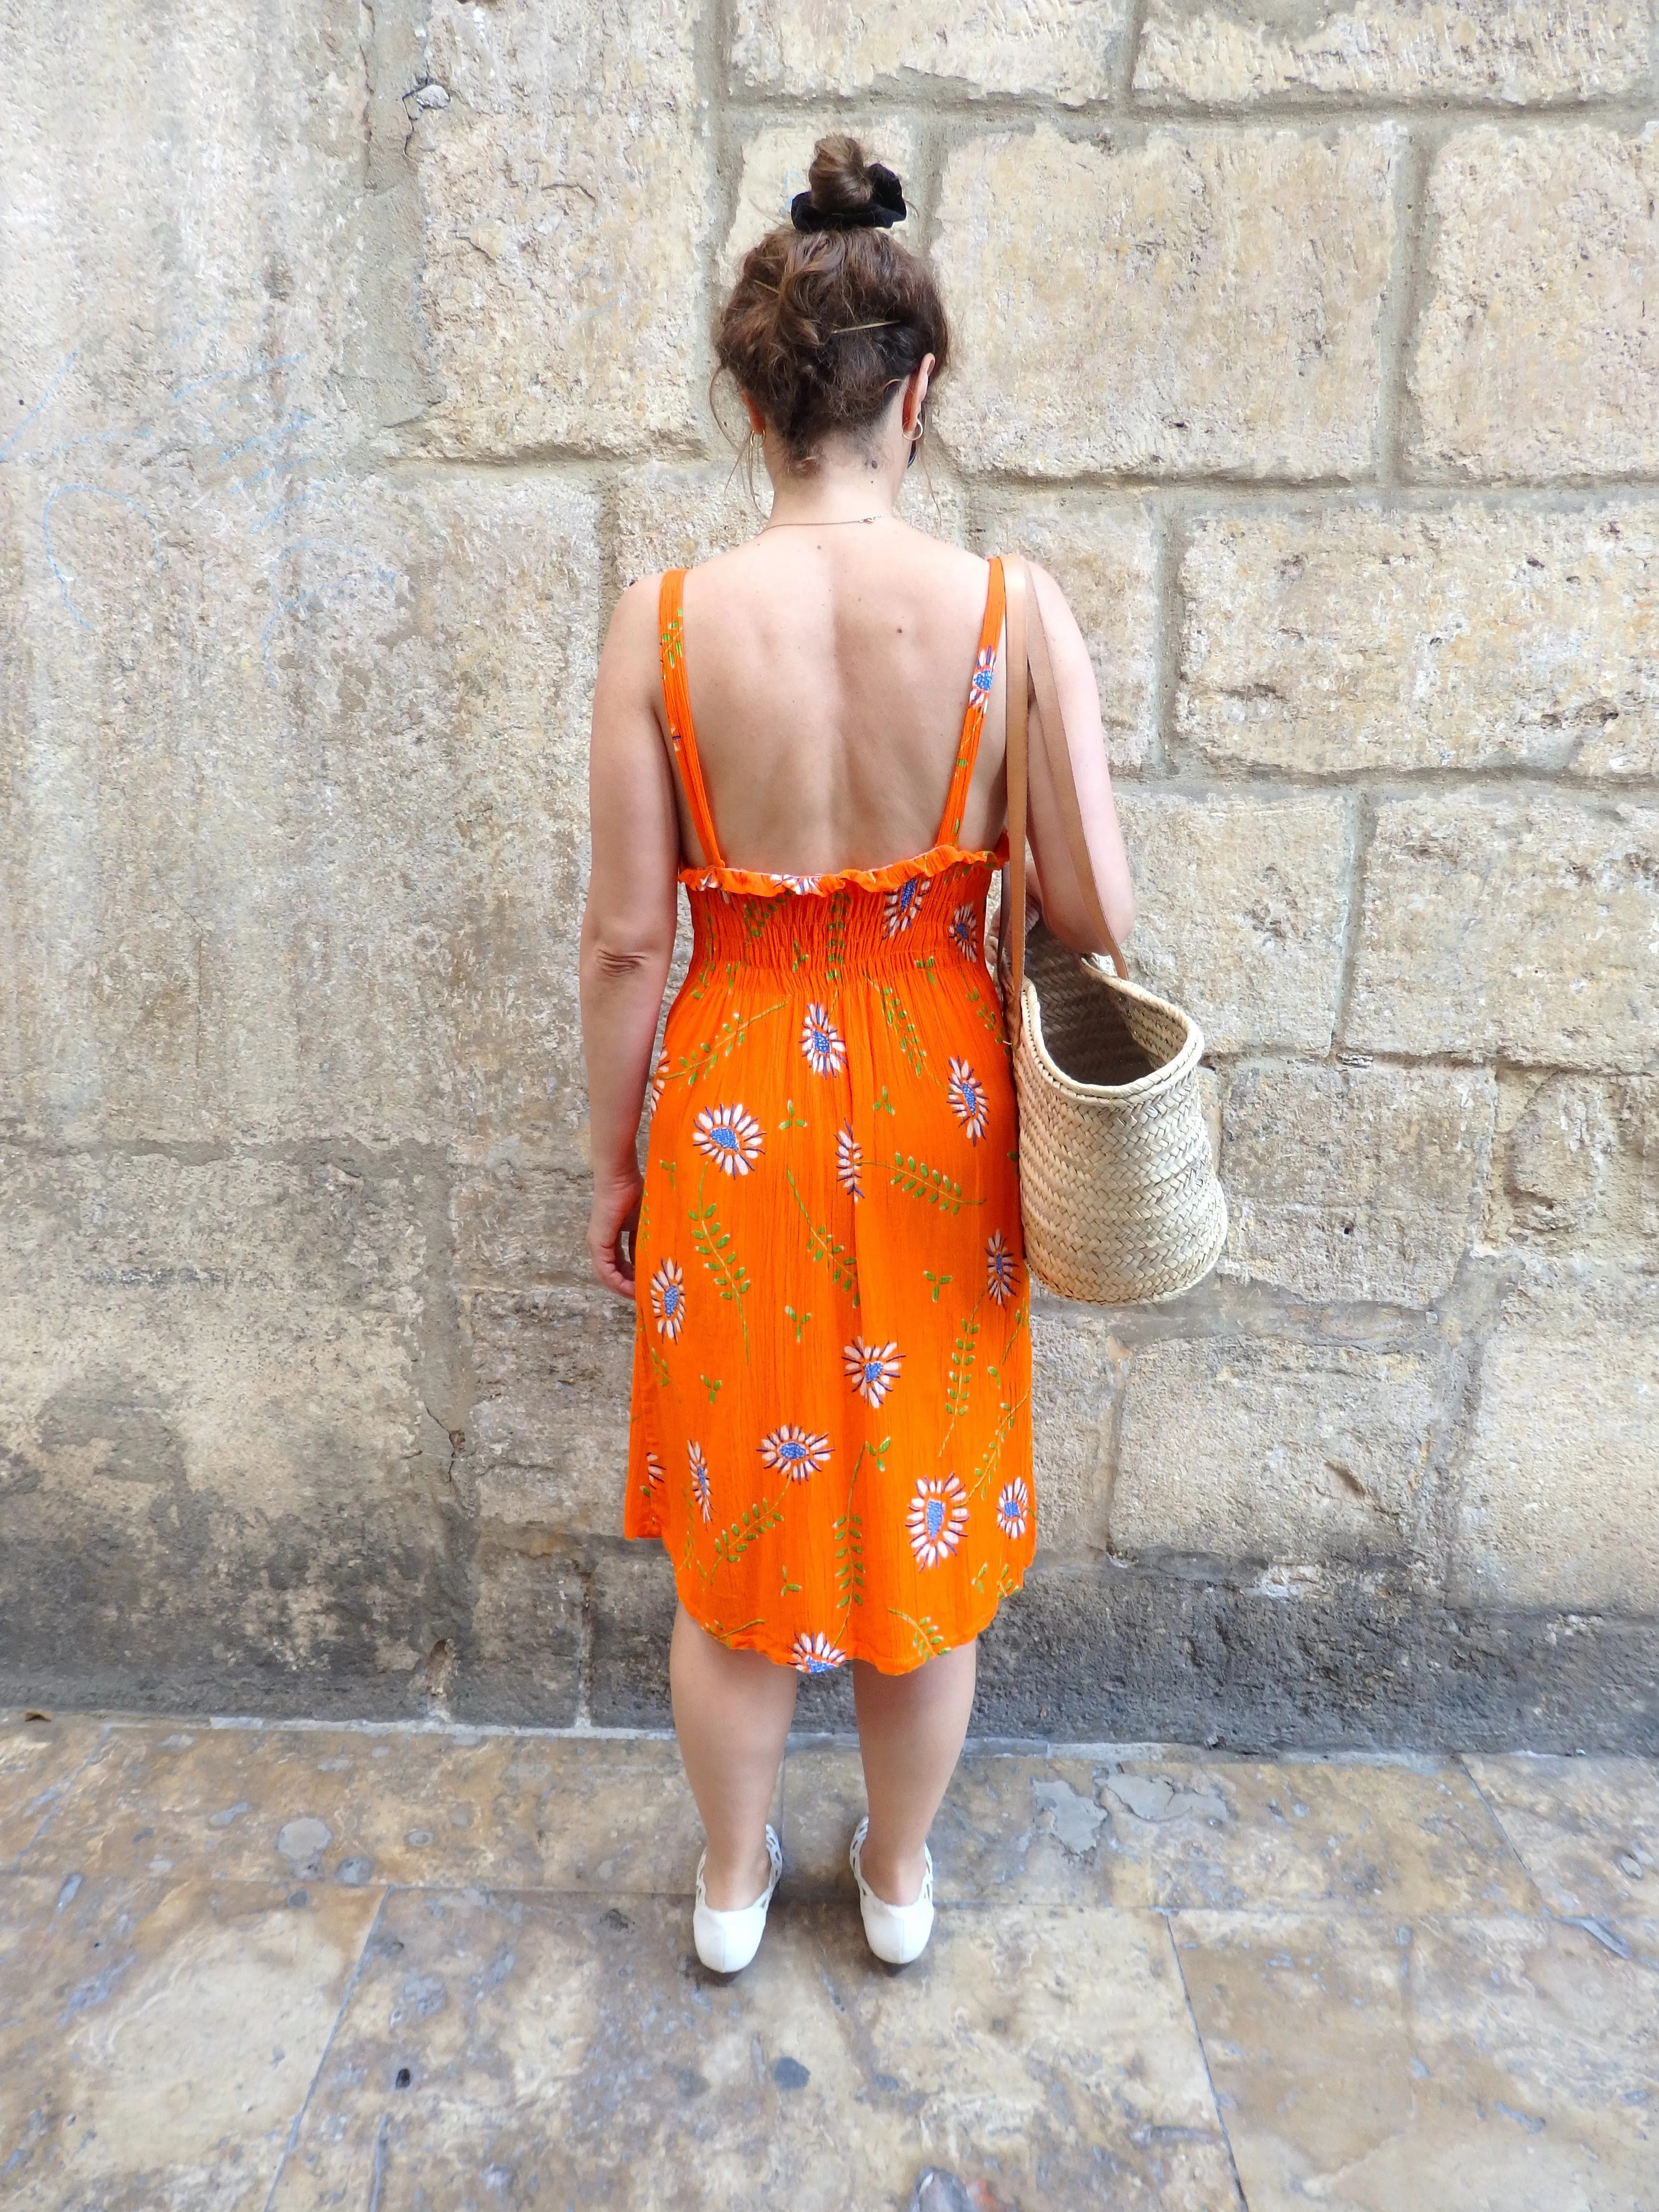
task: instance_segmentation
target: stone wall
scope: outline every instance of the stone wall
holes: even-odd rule
[[[629,1723],[664,1718],[665,1561],[617,1539],[630,1320],[588,1285],[574,970],[587,697],[604,621],[624,580],[731,542],[757,520],[708,404],[708,318],[734,256],[777,216],[823,127],[848,122],[902,170],[955,312],[959,362],[939,398],[911,512],[965,543],[1030,550],[1062,578],[1095,649],[1140,896],[1135,964],[1202,1018],[1233,1237],[1217,1278],[1170,1307],[1110,1314],[1039,1302],[1040,1563],[986,1644],[981,1724],[995,1731],[1261,1741],[1653,1744],[1659,1635],[1659,106],[1653,14],[1637,0],[1046,0],[1008,8],[689,0],[264,0],[253,9],[91,0],[18,18],[0,129],[0,1697],[217,1709]],[[845,1718],[842,1685],[811,1691],[805,1717]]]

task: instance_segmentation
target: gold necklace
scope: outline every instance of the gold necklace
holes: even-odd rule
[[[762,535],[771,530],[787,527],[830,527],[854,524],[872,524],[884,520],[896,519],[890,515],[877,514],[852,518],[836,518],[818,521],[769,522],[763,526]]]

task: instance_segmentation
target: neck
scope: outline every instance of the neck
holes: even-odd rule
[[[808,476],[783,475],[774,481],[770,523],[775,526],[848,523],[871,518],[891,519],[896,485],[888,483],[885,471],[863,465],[848,468],[822,466]]]

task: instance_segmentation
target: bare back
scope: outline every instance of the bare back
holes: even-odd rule
[[[772,529],[687,574],[684,609],[686,679],[714,818],[728,865],[800,874],[885,866],[932,846],[952,771],[990,575],[985,560],[892,521]],[[1001,832],[1004,811],[1005,683],[1000,656],[959,837],[964,849],[988,849]],[[695,861],[705,859],[678,786],[682,850]]]

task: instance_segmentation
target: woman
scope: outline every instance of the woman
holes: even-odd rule
[[[750,252],[714,331],[719,363],[740,392],[775,490],[770,519],[753,541],[697,568],[635,583],[617,604],[598,673],[592,746],[592,872],[581,939],[581,987],[595,1187],[588,1243],[598,1280],[638,1308],[625,1531],[667,1546],[679,1589],[670,1671],[676,1729],[708,1839],[697,1877],[694,1938],[705,1965],[732,1972],[754,1955],[781,1863],[767,1818],[801,1673],[851,1665],[869,1807],[850,1847],[871,1948],[896,1964],[919,1954],[933,1923],[929,1826],[960,1753],[973,1702],[976,1636],[1022,1580],[1033,1551],[1028,1286],[1022,1260],[1012,1081],[982,934],[990,876],[1006,854],[1001,568],[909,529],[892,509],[949,350],[945,313],[931,271],[889,234],[905,210],[899,180],[844,136],[821,140],[792,220]],[[1101,907],[1121,941],[1133,915],[1087,651],[1056,585],[1036,569]],[[1056,802],[1033,731],[1030,839],[1047,920],[1066,943],[1093,950]],[[675,935],[676,878],[688,887],[696,945],[653,1075],[649,1061]],[[653,1097],[644,1176],[635,1150],[648,1079]]]

